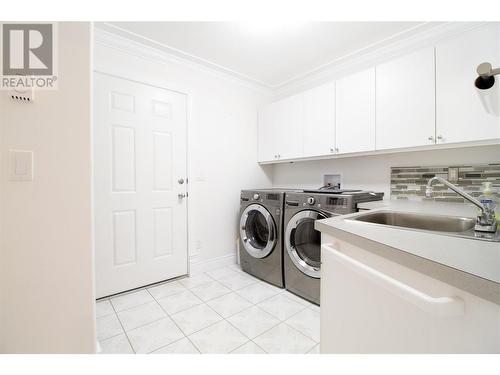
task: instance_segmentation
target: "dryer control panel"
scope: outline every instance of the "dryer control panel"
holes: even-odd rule
[[[383,197],[383,193],[377,193],[362,191],[357,191],[355,192],[335,193],[327,192],[323,193],[299,192],[286,193],[285,198],[285,207],[292,208],[313,208],[328,212],[332,214],[347,214],[357,212],[357,203],[366,201],[381,200]]]

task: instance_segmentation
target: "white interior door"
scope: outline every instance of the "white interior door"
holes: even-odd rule
[[[186,96],[179,93],[99,73],[94,74],[94,184],[96,293],[98,298],[182,275],[187,274],[187,200],[178,194],[186,194],[186,149],[187,145]]]

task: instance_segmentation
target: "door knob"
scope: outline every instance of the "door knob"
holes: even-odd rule
[[[179,199],[182,199],[186,197],[186,194],[182,193],[179,193],[178,196]]]
[[[183,183],[184,185],[184,179],[182,178],[181,177],[178,181],[178,183],[182,185]]]

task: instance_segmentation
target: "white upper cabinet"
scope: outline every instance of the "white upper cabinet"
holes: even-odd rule
[[[278,147],[277,151],[278,159],[288,159],[302,157],[303,153],[303,136],[302,132],[303,116],[303,94],[299,94],[287,98],[277,102],[278,105],[276,114],[277,118],[278,129],[277,141]]]
[[[336,146],[339,153],[346,153],[368,151],[375,150],[375,68],[372,68],[337,80],[336,85]]]
[[[276,122],[274,118],[275,111],[273,109],[273,105],[268,105],[263,107],[259,110],[258,127],[258,158],[259,162],[264,162],[276,160],[277,156],[277,146],[275,143],[278,136]]]
[[[489,62],[495,68],[500,67],[500,25],[489,24],[462,33],[454,37],[371,68],[275,102],[261,109],[259,113],[259,162],[269,162],[383,150],[412,148],[440,144],[448,144],[452,147],[461,147],[463,142],[494,140],[498,142],[500,138],[500,76],[496,76],[495,86],[488,90],[480,90],[475,87],[476,69],[480,63]]]
[[[307,157],[327,155],[335,152],[335,81],[309,90],[303,93],[304,107],[303,140],[303,156]]]
[[[436,84],[437,120],[436,127],[437,143],[447,143],[500,138],[500,76],[495,76],[496,82],[492,89],[482,91],[475,88],[474,83],[477,76],[476,69],[480,63],[489,62],[495,68],[500,66],[500,35],[498,26],[494,25],[477,29],[463,34],[451,40],[436,45]]]
[[[412,147],[433,144],[435,133],[435,97],[434,48],[427,48],[394,60],[376,67],[376,149],[383,149]]]
[[[259,161],[263,162],[297,158],[303,156],[302,124],[303,122],[303,94],[299,94],[275,102],[263,108],[259,112]]]

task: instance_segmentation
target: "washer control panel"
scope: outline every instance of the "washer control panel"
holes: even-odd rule
[[[283,206],[284,192],[275,190],[261,190],[257,189],[255,190],[241,190],[240,197],[240,202],[242,205],[255,203],[263,205],[267,208],[271,207],[280,208],[280,210]]]

